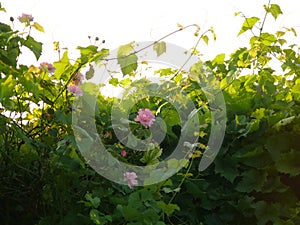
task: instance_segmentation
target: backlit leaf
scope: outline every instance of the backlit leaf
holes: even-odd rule
[[[109,84],[113,85],[113,86],[117,87],[119,83],[118,78],[112,78],[109,80]]]
[[[135,42],[130,42],[130,43],[123,45],[119,46],[119,48],[117,54],[118,57],[123,56],[129,55],[128,54],[133,52],[134,50],[133,46]]]
[[[38,42],[35,40],[30,36],[28,36],[27,39],[21,39],[21,43],[28,48],[33,52],[37,60],[40,58],[42,51],[42,43]]]
[[[255,24],[259,21],[259,18],[257,17],[249,17],[251,18],[246,18],[243,24],[242,23],[242,27],[238,34],[238,36],[243,33],[247,31],[248,30],[252,29]]]
[[[54,62],[53,64],[56,69],[55,72],[54,76],[59,80],[60,78],[61,80],[62,73],[63,75],[65,71],[66,73],[67,67],[68,69],[71,65],[69,61],[68,53],[66,50],[63,54],[62,58],[58,62]]]
[[[117,53],[118,63],[120,65],[123,75],[129,74],[137,69],[137,62],[138,58],[134,52],[133,46],[134,42],[128,43],[130,44],[120,46]]]
[[[212,62],[216,64],[222,64],[223,63],[225,58],[225,54],[223,52],[222,54],[218,54],[213,60]]]
[[[13,94],[14,88],[16,84],[16,80],[14,79],[12,75],[9,75],[3,83],[2,81],[0,88],[1,86],[0,92],[1,90],[1,96],[0,96],[1,98],[0,99],[4,97],[9,97]]]
[[[159,56],[166,52],[166,43],[162,41],[163,42],[157,42],[153,45],[153,49],[156,51],[157,55],[158,56]]]
[[[39,24],[40,23],[34,22],[33,27],[37,30],[41,32],[44,32],[44,28]]]
[[[209,39],[207,35],[203,35],[205,36],[202,36],[202,40],[207,44],[208,44]]]
[[[282,12],[280,6],[276,4],[271,4],[269,9],[269,13],[270,11],[272,15],[276,20],[277,18],[281,13],[282,15]]]

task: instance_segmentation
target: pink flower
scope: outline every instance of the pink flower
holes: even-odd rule
[[[122,150],[120,154],[121,154],[124,158],[127,154],[126,150]]]
[[[153,113],[148,109],[139,109],[138,116],[134,119],[136,122],[140,122],[145,128],[147,128],[151,126],[155,120],[155,117]]]
[[[109,138],[111,136],[110,131],[109,133],[108,131],[104,134],[105,138]]]
[[[28,14],[22,13],[22,15],[18,17],[18,20],[22,23],[27,23],[29,26],[29,23],[33,21],[34,17],[30,14]]]
[[[77,86],[72,86],[72,85],[68,87],[68,91],[74,94],[74,95],[81,96],[83,95],[83,91]]]
[[[43,63],[40,63],[41,68],[45,68],[49,73],[53,73],[55,71],[55,67],[51,64],[46,62],[41,62]]]
[[[133,189],[133,187],[138,185],[138,181],[136,180],[137,176],[135,172],[126,172],[124,175],[124,181],[127,181],[128,183],[129,188],[132,189]]]

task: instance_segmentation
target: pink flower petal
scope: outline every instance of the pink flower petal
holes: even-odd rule
[[[150,127],[153,123],[155,121],[155,117],[153,113],[152,114],[151,110],[146,108],[147,109],[139,109],[138,115],[137,116],[134,120],[137,122],[139,122],[146,128]]]
[[[18,17],[18,20],[22,23],[27,23],[32,22],[34,18],[33,17],[31,14],[28,14],[22,13],[22,15]]]
[[[124,158],[127,154],[126,150],[122,150],[120,154],[121,154]]]
[[[124,175],[124,181],[127,181],[128,185],[130,189],[133,189],[133,187],[138,185],[138,181],[136,180],[137,176],[135,172],[126,172]]]
[[[51,64],[46,62],[41,62],[43,63],[40,63],[41,68],[43,68],[47,69],[49,73],[53,73],[55,71],[55,67]]]
[[[83,95],[83,91],[77,86],[74,86],[72,85],[68,87],[68,91],[72,93],[77,96],[82,96]]]

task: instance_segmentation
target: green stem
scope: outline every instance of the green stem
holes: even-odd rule
[[[181,188],[182,185],[185,180],[186,180],[187,176],[187,175],[190,171],[191,167],[193,163],[193,157],[190,162],[189,166],[185,174],[179,184],[177,188]],[[178,192],[174,192],[173,196],[171,198],[168,203],[168,204],[172,204],[171,203],[174,199],[176,196]]]

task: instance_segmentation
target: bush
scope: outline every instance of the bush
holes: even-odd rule
[[[111,76],[109,83],[123,88],[136,87],[136,92],[132,93],[127,88],[127,94],[131,94],[131,98],[115,106],[117,98],[101,95],[95,96],[101,86],[90,82],[95,73],[95,67],[109,62],[109,50],[94,45],[79,47],[80,57],[74,62],[68,58],[68,52],[64,51],[60,60],[52,64],[43,62],[39,67],[18,64],[18,58],[23,47],[29,48],[38,60],[42,52],[42,44],[31,37],[29,30],[33,28],[43,32],[43,28],[28,15],[24,14],[18,19],[29,32],[14,31],[9,25],[0,23],[0,112],[0,168],[1,172],[0,197],[0,219],[4,225],[100,224],[209,224],[300,224],[300,165],[298,161],[300,157],[300,68],[300,58],[297,45],[288,43],[284,37],[297,32],[292,28],[285,28],[274,33],[265,33],[265,18],[272,16],[275,20],[283,13],[277,4],[264,5],[266,17],[260,18],[243,16],[244,20],[239,35],[245,32],[252,33],[247,47],[241,47],[230,55],[219,54],[212,60],[194,63],[190,71],[167,68],[156,70],[158,77],[167,77],[173,83],[154,84],[142,79],[133,80],[139,75],[138,52],[134,50],[135,42],[120,46],[117,57],[123,77]],[[96,135],[100,136],[107,151],[120,162],[142,166],[151,166],[156,173],[149,173],[148,185],[143,185],[133,172],[125,171],[127,180],[114,183],[95,172],[94,168],[104,170],[106,166],[97,164],[97,160],[107,158],[92,151],[82,152],[79,144],[95,143]],[[222,91],[226,104],[227,124],[224,141],[216,158],[206,170],[199,172],[198,166],[207,148],[213,122],[223,118],[212,118],[225,108],[209,102],[209,88],[215,88]],[[153,127],[163,119],[166,124],[155,131],[165,130],[165,136],[160,144],[152,140],[151,129],[137,118],[142,109],[147,109],[148,125]],[[122,115],[129,114],[123,125],[119,124],[118,129],[129,129],[133,136],[117,136],[111,116],[116,111]],[[189,102],[179,94],[183,90],[198,110],[182,118],[193,121],[184,125],[178,109],[188,107]],[[164,169],[154,170],[157,163],[167,160],[176,146],[183,144],[180,151],[186,158],[171,158]],[[195,35],[205,42],[215,35],[212,28],[202,34],[197,26]],[[133,137],[146,141],[149,151],[143,152],[136,150]],[[199,139],[194,146],[179,142],[182,134]],[[158,55],[165,53],[166,44],[162,41],[151,44]],[[107,162],[112,174],[117,174],[117,163]],[[184,132],[193,130],[192,125],[201,124],[199,132]],[[155,184],[150,180],[165,176],[168,178]],[[281,70],[275,70],[271,67],[274,62],[281,65]],[[153,91],[153,96],[143,96],[145,89]],[[175,174],[171,178],[164,173],[171,169]],[[86,161],[85,153],[96,160]],[[85,109],[91,109],[96,115],[89,115]],[[84,75],[88,82],[81,83]],[[154,93],[167,93],[166,97]],[[58,42],[55,49],[61,51]],[[94,126],[96,134],[90,131]],[[178,33],[185,28],[179,27]],[[95,106],[91,103],[95,97]],[[78,100],[77,96],[85,96]],[[192,155],[188,149],[193,149]]]

